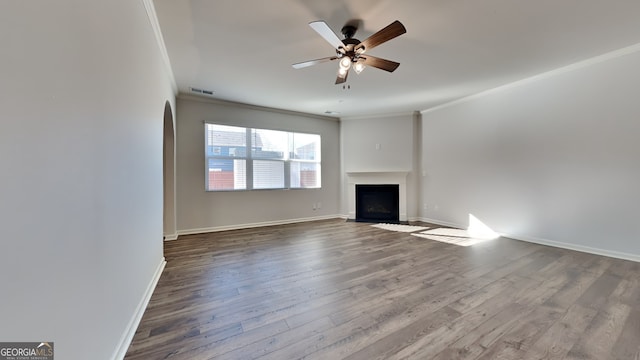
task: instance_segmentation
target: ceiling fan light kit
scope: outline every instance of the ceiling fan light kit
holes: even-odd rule
[[[362,42],[352,37],[358,29],[352,25],[345,25],[341,31],[344,36],[344,40],[340,40],[324,21],[316,21],[309,23],[309,26],[334,47],[337,55],[293,64],[293,68],[298,69],[321,63],[339,59],[339,63],[337,76],[335,84],[340,84],[346,82],[349,71],[352,67],[358,75],[368,66],[392,72],[399,66],[399,63],[365,54],[366,51],[405,33],[407,29],[397,20],[369,37]]]

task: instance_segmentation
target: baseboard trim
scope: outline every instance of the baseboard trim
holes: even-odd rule
[[[121,338],[119,344],[113,357],[111,358],[114,360],[123,360],[131,342],[139,325],[143,315],[146,309],[166,264],[166,259],[163,257],[155,272],[149,284],[130,321],[125,332]]]
[[[340,218],[340,215],[328,215],[324,216],[283,220],[264,222],[252,223],[238,224],[214,227],[201,228],[178,230],[177,234],[178,236],[185,235],[189,235],[205,233],[225,231],[270,226],[292,224],[296,223],[307,222]]]
[[[176,240],[178,237],[178,232],[171,234],[165,234],[163,238],[165,242],[166,241],[169,241]]]
[[[527,242],[571,250],[598,255],[625,260],[640,262],[640,256],[638,255],[592,247],[569,243],[561,242],[533,237],[513,236],[506,234],[500,236],[504,237]]]
[[[563,242],[540,238],[500,233],[500,236],[511,239],[532,243],[560,248],[592,254],[636,262],[640,262],[640,255],[633,254],[598,248]],[[437,225],[452,227],[461,229],[465,229],[467,226],[439,220],[426,218],[420,218],[420,221],[430,223]]]
[[[436,225],[444,226],[449,227],[460,229],[465,229],[466,227],[465,225],[449,222],[444,221],[435,219],[427,218],[417,218],[417,222],[418,221],[429,223]]]

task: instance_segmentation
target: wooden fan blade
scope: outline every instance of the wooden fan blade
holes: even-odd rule
[[[406,29],[402,23],[397,20],[392,23],[369,37],[356,46],[356,50],[362,48],[367,51],[373,48],[402,34],[406,33]]]
[[[308,24],[312,28],[336,49],[344,47],[344,43],[340,39],[329,27],[324,21],[315,21]]]
[[[338,72],[338,73],[335,84],[340,84],[346,82],[348,75],[349,71],[347,70],[344,74],[340,74],[340,72]]]
[[[390,72],[396,70],[400,63],[380,58],[372,56],[367,54],[360,57],[364,60],[365,65],[370,66]]]
[[[292,64],[293,69],[299,69],[303,68],[322,63],[334,60],[339,58],[336,56],[330,56],[332,57],[327,57],[303,62]]]

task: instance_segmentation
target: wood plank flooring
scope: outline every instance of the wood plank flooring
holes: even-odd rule
[[[397,232],[379,229],[367,224],[332,220],[186,236],[165,244],[166,267],[130,347],[125,359],[440,359],[640,359],[640,263],[626,261],[501,238],[467,247],[457,246]]]

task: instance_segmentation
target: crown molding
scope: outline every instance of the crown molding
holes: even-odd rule
[[[266,111],[304,117],[322,119],[322,120],[339,121],[340,119],[335,117],[319,115],[282,109],[261,106],[243,103],[200,96],[187,94],[181,92],[175,97],[179,100],[184,100],[205,103],[220,105],[237,107],[254,110]]]
[[[640,51],[640,42],[633,45],[616,50],[578,62],[546,72],[513,82],[490,89],[458,99],[423,110],[419,113],[424,114],[476,99],[502,91],[522,86],[534,82],[562,74],[591,66],[605,61],[625,56]]]
[[[405,112],[385,113],[377,114],[373,114],[353,116],[341,117],[339,121],[359,120],[374,119],[381,118],[404,117],[412,117],[421,112],[418,111],[409,111]]]
[[[172,69],[171,64],[161,30],[153,2],[153,0],[142,0],[145,9],[157,42],[166,71],[169,78],[170,84],[174,95],[178,95],[178,89],[174,74]]]

